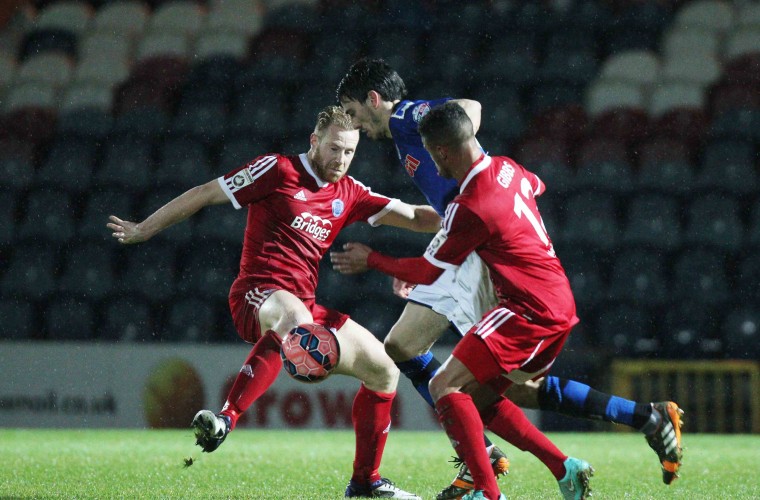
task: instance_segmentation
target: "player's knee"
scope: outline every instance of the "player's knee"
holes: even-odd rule
[[[439,399],[452,391],[447,379],[445,371],[438,371],[431,379],[428,385],[429,392],[434,401],[438,401]]]
[[[388,355],[394,362],[398,362],[405,361],[415,356],[408,356],[405,348],[403,343],[398,340],[396,336],[389,334],[384,341],[384,347],[385,351]]]
[[[518,406],[524,408],[535,409],[539,408],[538,394],[540,383],[543,379],[539,381],[529,381],[524,384],[514,384],[508,388],[504,395]]]
[[[400,375],[400,371],[390,359],[385,363],[380,363],[372,364],[366,374],[363,381],[366,387],[376,391],[387,393],[395,391],[397,386]]]
[[[429,347],[427,344],[423,345],[418,342],[418,337],[409,333],[411,331],[397,324],[391,330],[384,340],[384,348],[389,357],[395,362],[407,361],[427,351]]]

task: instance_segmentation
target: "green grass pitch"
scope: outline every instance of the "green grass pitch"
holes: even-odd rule
[[[155,431],[129,430],[27,430],[1,429],[0,434],[0,498],[216,498],[317,499],[341,498],[350,475],[353,456],[353,434],[345,431],[278,431],[240,430],[232,433],[222,447],[212,454],[200,454],[190,430]],[[760,499],[760,436],[736,435],[683,435],[686,450],[681,479],[669,487],[662,484],[656,458],[640,435],[623,433],[556,433],[548,435],[567,453],[586,459],[597,469],[592,484],[595,499],[660,499],[664,498],[703,499]],[[381,472],[403,488],[430,499],[453,478],[455,471],[447,461],[452,451],[443,432],[398,432],[391,432]],[[498,482],[509,499],[543,499],[560,498],[555,481],[535,457],[496,440],[511,458],[511,473]],[[194,458],[194,465],[184,468],[184,458]]]

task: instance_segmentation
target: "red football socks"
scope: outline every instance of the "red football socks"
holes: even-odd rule
[[[221,414],[229,417],[231,421],[231,430],[235,428],[239,416],[249,408],[275,381],[282,366],[280,355],[280,343],[274,332],[267,331],[265,335],[255,344],[234,382]]]
[[[561,480],[565,474],[564,462],[567,458],[545,435],[532,424],[523,411],[508,399],[503,399],[482,412],[482,418],[487,428],[519,449],[530,452],[545,464],[550,470],[557,480]]]
[[[367,485],[380,479],[379,468],[391,423],[391,407],[396,393],[380,393],[369,390],[362,384],[354,399],[352,410],[352,418],[356,440],[356,447],[353,474],[351,480],[358,484]]]
[[[470,470],[476,489],[483,490],[486,498],[498,499],[500,494],[488,453],[483,443],[483,423],[471,397],[467,394],[456,392],[447,395],[439,399],[436,404],[439,420],[451,441],[459,457],[463,459]]]

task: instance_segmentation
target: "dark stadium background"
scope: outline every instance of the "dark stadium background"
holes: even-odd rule
[[[106,343],[237,343],[225,299],[236,270],[246,212],[215,206],[139,247],[120,248],[105,227],[109,214],[138,221],[181,192],[267,152],[304,152],[317,110],[335,102],[334,89],[349,65],[360,56],[385,57],[407,81],[411,98],[469,97],[484,104],[480,141],[488,151],[514,157],[545,180],[548,189],[538,206],[573,286],[581,319],[555,371],[607,387],[613,360],[757,360],[760,354],[760,201],[758,182],[760,131],[760,7],[757,2],[637,0],[467,1],[226,0],[222,1],[176,1],[2,2],[0,16],[0,340],[30,342],[92,341]],[[320,302],[347,312],[382,338],[404,305],[391,295],[389,281],[375,272],[359,277],[339,277],[323,262],[318,293]],[[424,201],[395,159],[392,143],[362,139],[350,173],[376,191],[417,203]],[[359,225],[344,232],[338,241],[359,240],[398,255],[419,254],[428,237]],[[758,391],[756,379],[740,390],[746,400]]]

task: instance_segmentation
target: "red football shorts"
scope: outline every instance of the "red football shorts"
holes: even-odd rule
[[[513,383],[523,383],[543,376],[549,369],[559,354],[570,332],[570,329],[557,332],[553,332],[543,327],[530,322],[522,316],[502,307],[496,307],[484,315],[483,319],[469,330],[451,354],[466,366],[480,384],[488,385],[501,394]]]
[[[239,336],[248,343],[255,344],[262,336],[258,317],[259,309],[269,296],[279,288],[265,287],[253,287],[244,294],[237,293],[229,295],[229,303],[235,327]],[[315,303],[315,299],[301,299],[313,316],[313,321],[329,329],[339,330],[348,320],[349,316],[336,310],[326,308]]]

